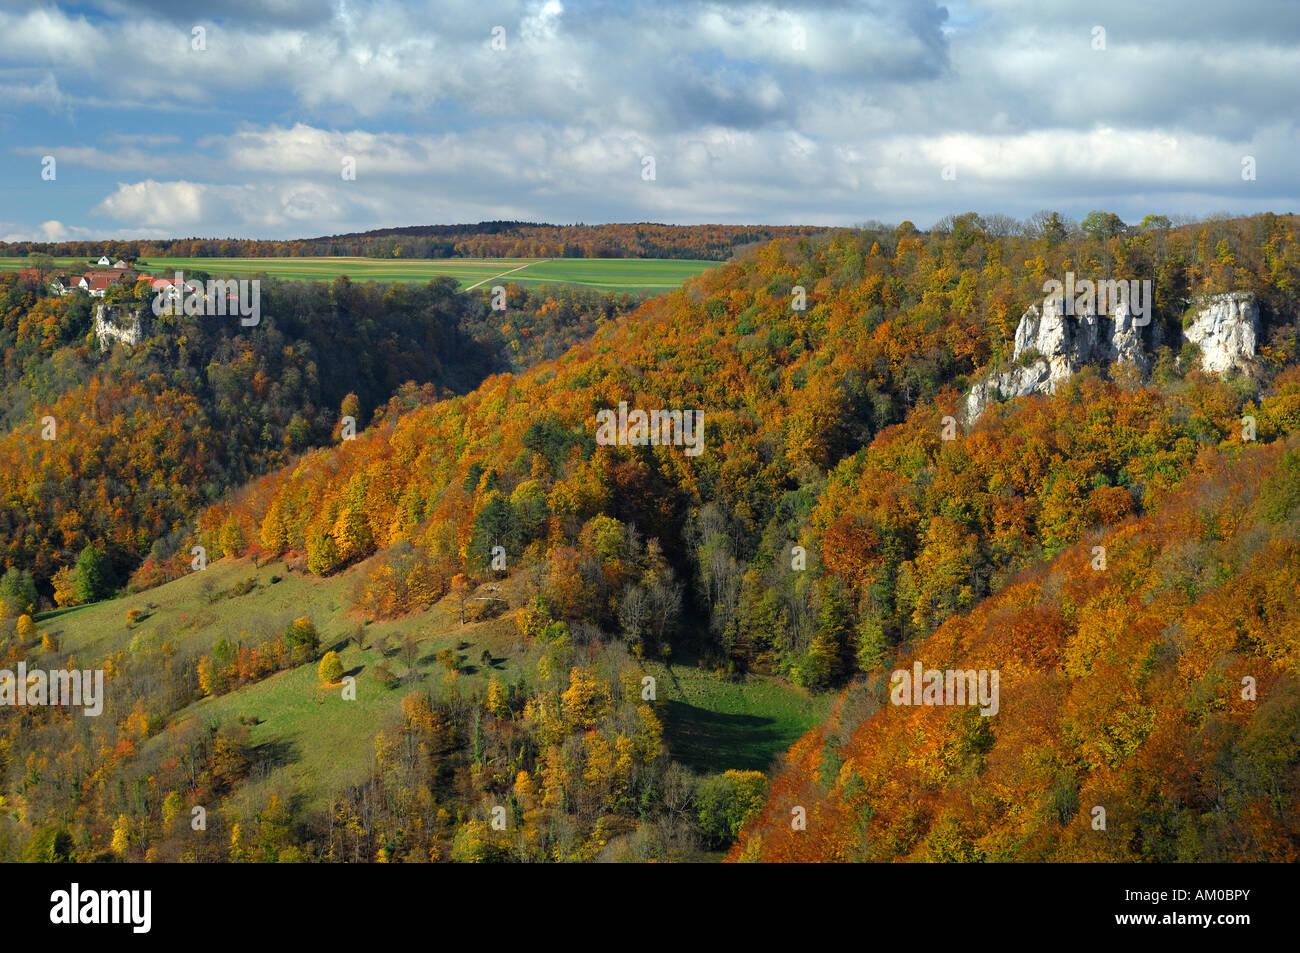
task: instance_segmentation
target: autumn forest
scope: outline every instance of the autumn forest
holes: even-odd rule
[[[1100,211],[1076,222],[1049,211],[1022,222],[967,212],[927,229],[874,222],[850,229],[486,224],[370,233],[291,243],[172,241],[113,253],[199,257],[279,255],[685,257],[719,261],[669,294],[604,293],[561,286],[459,289],[455,283],[263,281],[260,324],[155,313],[149,286],[57,296],[31,274],[0,273],[0,670],[103,670],[103,714],[57,705],[0,706],[0,859],[35,861],[1297,861],[1300,846],[1300,218],[1269,214],[1175,224],[1156,214],[1135,225]],[[1062,363],[1085,332],[1065,318],[1065,352],[1048,354],[1024,315],[1048,321],[1043,285],[1068,274],[1150,280],[1153,307],[1137,359]],[[899,703],[897,671],[996,672],[996,714],[966,703]],[[699,413],[702,453],[669,440],[605,439],[597,415],[621,407]],[[1223,371],[1197,330],[1225,295],[1253,307],[1249,353]],[[1060,379],[966,413],[967,394],[987,380],[1021,380],[1041,365]],[[97,331],[99,304],[144,321],[139,344],[114,342]],[[13,248],[12,254],[85,255],[76,243]]]

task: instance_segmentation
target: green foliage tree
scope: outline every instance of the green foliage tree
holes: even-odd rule
[[[115,588],[112,576],[112,567],[104,550],[95,544],[88,544],[80,553],[76,566],[74,592],[77,601],[81,603],[95,602],[111,595]]]
[[[763,772],[753,771],[729,770],[722,774],[704,778],[698,783],[695,801],[700,830],[708,849],[721,849],[733,842],[749,819],[762,808],[767,788],[767,780]]]
[[[478,571],[488,568],[493,546],[503,546],[507,553],[517,553],[521,537],[520,520],[511,503],[498,490],[491,490],[485,504],[475,519],[467,552],[469,559],[468,571]]]
[[[17,613],[26,613],[34,610],[38,596],[36,585],[30,572],[11,567],[0,579],[0,617]]]
[[[839,681],[848,670],[852,632],[852,616],[844,585],[839,579],[831,577],[822,587],[816,631],[810,649],[799,670],[802,682],[812,689],[823,689]]]
[[[1126,226],[1121,218],[1115,214],[1098,210],[1093,210],[1088,213],[1080,223],[1080,229],[1089,237],[1099,240],[1106,240],[1117,237],[1123,234]]]
[[[66,829],[57,825],[50,825],[37,831],[28,842],[23,853],[23,861],[27,863],[66,863],[74,860],[75,844],[71,835]]]

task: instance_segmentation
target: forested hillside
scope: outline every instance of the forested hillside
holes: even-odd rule
[[[495,377],[469,395],[392,419],[341,450],[321,451],[294,470],[280,470],[202,516],[198,540],[221,552],[301,553],[310,572],[324,574],[402,542],[402,569],[388,566],[370,594],[392,611],[413,607],[410,581],[432,579],[433,594],[455,573],[483,574],[491,545],[503,545],[513,566],[541,563],[565,597],[554,600],[555,614],[615,628],[625,593],[592,584],[568,555],[593,517],[612,518],[659,542],[675,567],[689,567],[688,592],[709,628],[698,648],[726,670],[780,670],[806,685],[825,688],[887,651],[993,591],[1010,574],[1076,540],[1088,527],[1141,513],[1186,474],[1198,450],[1228,437],[1294,353],[1298,253],[1291,219],[1266,218],[1123,235],[993,239],[969,216],[946,232],[923,237],[909,228],[773,245],[648,304],[561,358],[522,375]],[[1044,407],[1030,434],[991,439],[986,428],[940,452],[941,422],[973,371],[1008,356],[1016,317],[1039,296],[1044,274],[1102,268],[1154,275],[1157,321],[1171,325],[1170,340],[1194,296],[1232,289],[1255,291],[1267,314],[1260,375],[1226,380],[1200,375],[1193,354],[1164,353],[1147,388],[1094,381],[1088,415]],[[696,458],[671,447],[598,447],[594,415],[622,401],[633,407],[703,410],[708,450]],[[666,633],[636,626],[631,640],[653,654],[673,643]],[[1284,432],[1266,407],[1259,411],[1261,440]],[[807,571],[792,569],[796,544],[808,553]],[[806,289],[807,309],[792,308],[795,287]]]
[[[94,335],[94,301],[81,293],[53,298],[16,274],[0,275],[0,354],[4,358],[0,397],[0,468],[6,479],[0,494],[0,555],[6,567],[32,574],[39,593],[52,599],[55,574],[72,569],[87,546],[99,550],[111,566],[109,578],[119,583],[145,559],[171,557],[195,514],[235,487],[311,447],[338,441],[340,416],[352,415],[363,428],[374,414],[472,388],[490,372],[519,368],[553,355],[636,304],[636,297],[561,288],[538,293],[507,287],[508,320],[494,320],[487,294],[460,293],[448,278],[424,286],[263,281],[260,322],[244,327],[237,317],[154,316],[148,284],[113,290],[106,300],[124,318],[139,310],[148,332],[140,346],[111,345],[106,352]]]
[[[997,717],[984,719],[972,708],[891,706],[883,672],[848,690],[827,723],[801,740],[788,755],[764,809],[748,826],[730,856],[738,860],[1295,862],[1300,856],[1300,621],[1296,595],[1300,590],[1300,384],[1292,372],[1283,414],[1292,436],[1281,445],[1205,447],[1186,478],[1152,513],[1102,532],[1009,579],[998,592],[909,646],[898,666],[993,668],[1001,671],[1001,703]],[[1081,392],[1066,402],[1079,415],[1090,409]],[[806,811],[806,830],[791,829],[794,809]],[[1105,547],[1106,569],[1097,569],[1093,546]]]
[[[353,440],[308,450],[201,511],[190,536],[144,564],[132,597],[45,620],[18,620],[4,648],[9,658],[108,659],[115,679],[149,689],[114,695],[103,719],[48,710],[7,721],[3,765],[11,813],[0,833],[9,856],[150,859],[496,860],[685,859],[728,847],[741,859],[1287,858],[1300,842],[1294,599],[1300,373],[1295,366],[1300,267],[1295,218],[1269,215],[1171,228],[1092,215],[1080,229],[1049,215],[1012,237],[971,213],[925,235],[908,224],[771,243],[608,322],[562,355],[440,400],[407,390]],[[977,376],[1009,362],[1018,318],[1064,273],[1150,277],[1164,342],[1147,379],[1118,367],[1085,369],[1057,393],[991,407],[972,430],[955,428],[959,398]],[[725,750],[689,772],[682,763],[728,724],[721,700],[728,685],[763,690],[771,711],[834,697],[831,718],[799,741],[773,780]],[[1249,373],[1209,376],[1181,337],[1182,320],[1205,294],[1251,292],[1260,304],[1259,348]],[[1004,696],[995,719],[968,708],[893,708],[884,677],[917,659],[929,666],[1001,669]],[[702,413],[704,451],[599,440],[598,413],[628,407]],[[214,819],[208,837],[190,838],[184,820],[199,805]],[[1110,814],[1110,839],[1089,838],[1093,806]],[[192,573],[190,547],[205,546],[214,566]],[[357,702],[339,701],[343,677],[356,678]],[[1240,698],[1243,676],[1255,678],[1257,702]],[[792,808],[805,808],[807,829],[790,828]]]

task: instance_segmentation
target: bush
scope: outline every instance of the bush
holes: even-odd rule
[[[322,658],[318,667],[318,674],[323,684],[334,684],[339,682],[343,675],[343,665],[337,652],[328,650]]]
[[[712,849],[721,849],[735,840],[747,821],[762,808],[766,793],[767,781],[762,772],[729,770],[724,773],[702,779],[696,791],[696,803],[700,827],[706,846]]]
[[[302,616],[290,623],[286,630],[286,641],[297,657],[304,659],[313,658],[319,646],[319,639],[316,628],[310,617]]]
[[[250,576],[234,585],[228,594],[232,597],[246,595],[257,587],[256,577]]]
[[[390,690],[400,686],[400,680],[392,671],[386,663],[381,662],[374,667],[373,672],[374,676],[385,688]]]

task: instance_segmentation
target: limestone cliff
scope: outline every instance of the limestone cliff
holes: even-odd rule
[[[129,323],[118,324],[119,314],[118,309],[100,304],[95,309],[95,334],[101,350],[106,350],[110,342],[115,341],[131,346],[138,345],[143,338],[143,320],[141,311],[133,311]]]
[[[1202,368],[1209,373],[1222,374],[1234,368],[1246,370],[1253,360],[1259,328],[1259,308],[1252,293],[1230,293],[1217,296],[1206,302],[1184,329],[1184,339],[1200,346]]]
[[[1113,315],[1090,313],[1075,316],[1064,314],[1061,297],[1049,297],[1041,305],[1032,305],[1023,315],[1016,330],[1013,359],[1017,366],[992,373],[976,383],[963,400],[962,415],[967,426],[975,422],[989,404],[1039,393],[1049,393],[1088,364],[1106,370],[1113,364],[1132,364],[1144,375],[1150,370],[1153,350],[1165,342],[1158,322],[1140,327],[1125,304],[1117,307]],[[1232,292],[1203,300],[1183,336],[1201,347],[1203,368],[1209,372],[1221,374],[1231,368],[1248,368],[1254,357],[1259,318],[1253,294]]]

